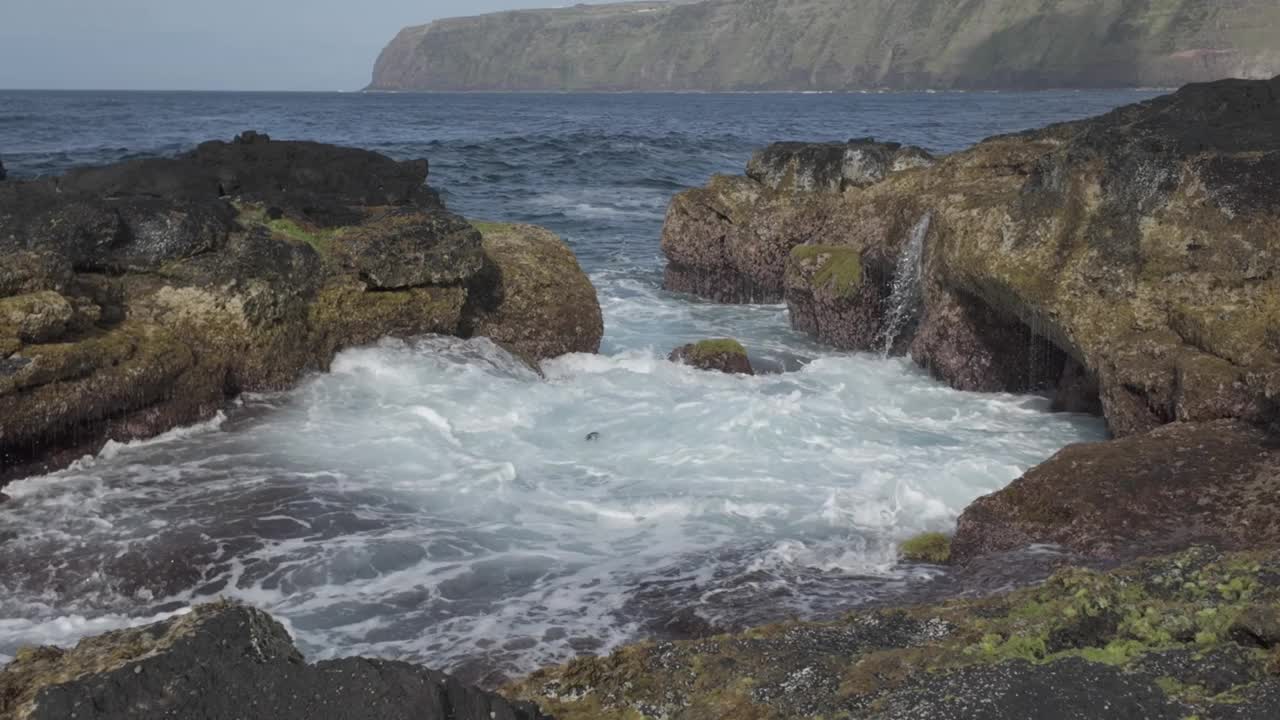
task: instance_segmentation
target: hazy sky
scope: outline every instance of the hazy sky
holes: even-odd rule
[[[0,0],[0,88],[133,89],[351,90],[367,85],[376,55],[400,28],[440,18],[522,7],[552,7],[574,3],[559,0]]]

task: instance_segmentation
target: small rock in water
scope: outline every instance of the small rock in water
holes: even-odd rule
[[[593,432],[586,434],[585,440],[589,442],[598,440],[600,436],[599,432]]]

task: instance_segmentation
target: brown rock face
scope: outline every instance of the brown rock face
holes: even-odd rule
[[[1276,546],[1280,537],[1280,444],[1263,430],[1238,421],[1225,420],[1206,423],[1177,423],[1119,440],[1070,446],[1002,490],[973,502],[961,515],[952,544],[952,557],[961,563],[982,555],[1039,543],[1062,545],[1084,556],[1106,559],[1123,559],[1169,551],[1199,542],[1237,549]]]
[[[61,466],[110,439],[128,441],[208,418],[236,393],[284,389],[307,370],[325,369],[336,351],[387,335],[488,334],[532,358],[597,349],[602,329],[594,290],[564,243],[548,232],[529,227],[485,244],[471,223],[443,209],[425,184],[426,162],[399,163],[373,153],[308,143],[276,142],[248,132],[233,143],[208,143],[176,159],[136,161],[73,173],[59,180],[4,183],[0,188],[0,448],[0,481]]]

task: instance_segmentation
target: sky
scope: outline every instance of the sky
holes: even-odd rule
[[[367,86],[377,54],[401,28],[441,18],[525,7],[549,7],[574,4],[565,0],[0,0],[0,89],[355,90]]]

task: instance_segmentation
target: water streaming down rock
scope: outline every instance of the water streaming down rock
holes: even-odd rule
[[[896,264],[894,281],[888,305],[889,309],[881,340],[882,355],[886,357],[891,353],[894,344],[907,325],[917,314],[921,299],[920,283],[924,244],[932,219],[932,213],[925,213],[912,228],[907,241],[902,247]]]

